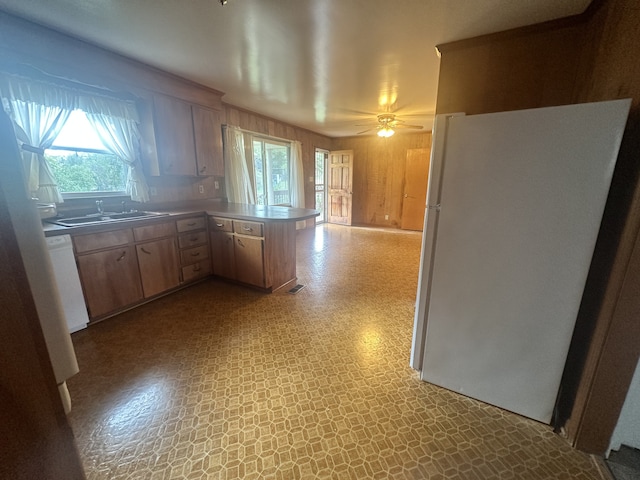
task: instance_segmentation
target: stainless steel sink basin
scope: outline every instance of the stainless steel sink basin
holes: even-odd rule
[[[119,213],[111,212],[106,212],[102,214],[92,214],[78,217],[60,218],[54,218],[45,220],[46,222],[68,227],[91,224],[97,224],[145,218],[169,215],[164,213],[137,211]]]

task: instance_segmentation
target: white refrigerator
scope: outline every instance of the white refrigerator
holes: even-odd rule
[[[550,423],[615,164],[631,100],[604,102],[468,116],[462,114],[438,115],[435,122],[410,366],[420,371],[422,380],[542,422]]]

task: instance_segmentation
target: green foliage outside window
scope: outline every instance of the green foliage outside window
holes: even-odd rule
[[[125,190],[127,171],[127,166],[113,154],[74,152],[70,151],[48,150],[44,156],[51,167],[54,177],[58,183],[60,191],[64,193],[95,192],[120,192]]]

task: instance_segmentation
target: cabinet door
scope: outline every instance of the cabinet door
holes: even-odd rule
[[[254,238],[246,236],[235,236],[235,246],[234,250],[236,263],[236,279],[241,282],[260,287],[265,287],[264,262],[263,250],[264,241],[260,238]]]
[[[179,285],[180,281],[180,275],[175,242],[173,238],[164,239],[137,245],[136,248],[141,277],[144,296],[146,298],[156,295]]]
[[[195,105],[193,105],[192,110],[198,175],[203,176],[224,176],[224,169],[222,139],[221,122],[221,117],[220,112]]]
[[[193,123],[191,111],[191,105],[175,98],[163,95],[155,95],[154,99],[157,152],[160,164],[160,174],[167,175],[197,176],[195,149]]]
[[[236,279],[236,273],[234,247],[234,235],[229,233],[219,232],[213,232],[210,234],[211,242],[211,258],[213,271],[214,275],[230,279]]]
[[[85,255],[77,256],[78,267],[88,308],[92,318],[101,316],[132,304],[142,299],[142,291],[135,250],[130,246],[123,247]]]

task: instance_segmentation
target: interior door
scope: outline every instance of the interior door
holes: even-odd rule
[[[403,229],[421,231],[424,225],[424,218],[428,180],[430,157],[430,149],[426,148],[408,150],[405,163],[405,175],[401,227]]]
[[[351,225],[352,221],[352,192],[353,170],[353,150],[344,150],[342,151],[333,151],[329,153],[329,159],[328,192],[329,199],[328,206],[328,222],[338,224],[347,225]]]

